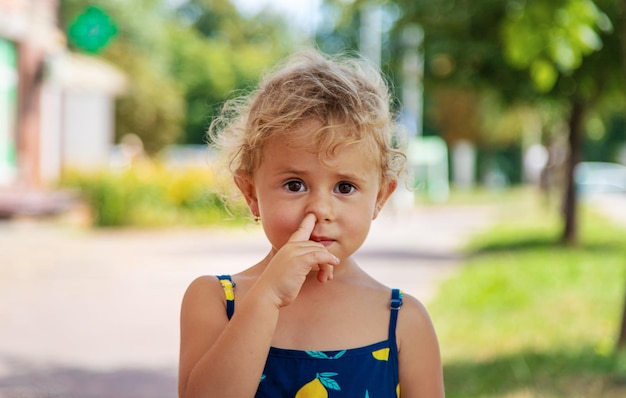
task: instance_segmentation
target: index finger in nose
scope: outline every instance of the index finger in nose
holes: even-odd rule
[[[291,242],[301,241],[305,241],[309,240],[312,232],[314,228],[317,221],[316,217],[313,213],[308,213],[303,219],[297,230],[292,234],[289,240]]]

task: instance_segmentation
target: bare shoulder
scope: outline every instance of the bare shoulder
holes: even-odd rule
[[[403,304],[399,313],[398,330],[400,338],[407,337],[410,339],[415,337],[415,334],[425,329],[427,330],[432,328],[432,324],[430,316],[425,306],[416,298],[407,294],[403,294]]]
[[[183,297],[180,315],[182,338],[192,335],[201,331],[206,334],[208,330],[215,328],[221,328],[227,321],[224,301],[225,301],[223,289],[218,279],[213,276],[201,276],[192,281],[188,287]]]
[[[188,378],[192,368],[213,343],[228,321],[225,311],[223,290],[217,277],[211,276],[201,276],[192,281],[185,292],[182,302],[180,314],[180,339],[179,388],[184,388],[184,381]]]
[[[198,277],[190,283],[184,295],[182,306],[181,315],[198,310],[197,315],[201,315],[208,316],[213,319],[226,320],[225,303],[225,294],[224,289],[218,277],[213,275],[207,275]],[[244,272],[242,273],[231,275],[236,287],[234,291],[236,296],[241,299],[249,287],[255,280]],[[223,318],[217,315],[215,311],[225,314]]]
[[[205,306],[209,303],[206,301],[213,301],[220,289],[222,289],[218,279],[214,276],[201,276],[192,281],[188,287],[183,298],[183,308],[198,305]]]
[[[202,292],[205,288],[210,287],[219,283],[219,281],[217,277],[210,275],[204,275],[198,277],[191,282],[187,289],[187,293],[191,292],[194,293],[197,291]]]
[[[405,294],[403,298],[403,305],[400,310],[396,334],[398,341],[400,380],[403,396],[412,397],[443,397],[444,393],[442,367],[438,341],[430,315],[424,305],[414,297]]]
[[[398,317],[397,332],[398,346],[400,353],[404,352],[418,351],[422,352],[435,348],[438,354],[438,343],[433,323],[429,314],[424,304],[411,295],[403,294],[403,304],[399,312]]]

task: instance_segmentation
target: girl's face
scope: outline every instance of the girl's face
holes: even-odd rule
[[[372,220],[376,218],[383,205],[396,187],[395,180],[381,186],[381,172],[377,163],[370,158],[365,144],[357,144],[340,147],[331,158],[315,153],[305,144],[304,138],[298,138],[294,143],[281,139],[275,139],[266,144],[262,161],[252,178],[238,178],[237,183],[246,198],[253,214],[260,216],[266,234],[274,249],[279,250],[297,229],[306,214],[313,213],[318,219],[310,238],[324,244],[331,253],[341,259],[351,256],[362,244],[367,236]],[[293,132],[295,137],[307,137],[310,130],[318,128],[319,124],[311,122],[304,124]]]

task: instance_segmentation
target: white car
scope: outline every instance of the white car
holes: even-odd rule
[[[581,162],[576,167],[574,173],[574,179],[578,190],[581,194],[600,193],[605,193],[626,192],[626,166],[617,163],[603,162]]]

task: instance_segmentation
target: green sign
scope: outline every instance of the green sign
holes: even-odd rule
[[[69,28],[68,37],[71,43],[78,48],[89,53],[95,54],[103,50],[118,33],[118,29],[111,17],[100,8],[95,6],[90,6],[73,21]]]

